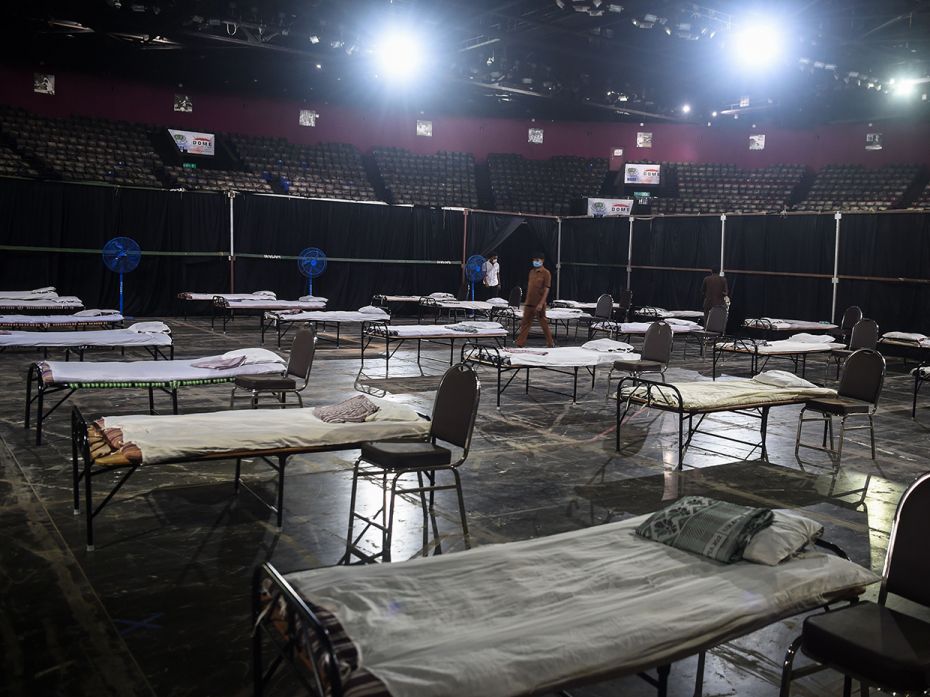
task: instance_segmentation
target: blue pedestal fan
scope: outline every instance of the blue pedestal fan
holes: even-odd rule
[[[486,260],[483,256],[475,254],[469,257],[466,262],[465,267],[465,275],[466,279],[469,283],[471,300],[475,301],[475,285],[483,279],[485,274],[484,267]]]
[[[134,271],[140,263],[141,253],[140,247],[136,241],[127,237],[116,237],[109,240],[102,249],[102,256],[105,266],[111,271],[119,274],[119,311],[123,315],[124,305],[124,274]]]
[[[327,267],[327,256],[323,251],[315,247],[308,247],[301,251],[297,261],[299,270],[308,280],[308,295],[313,297],[313,279],[318,277],[324,273]]]

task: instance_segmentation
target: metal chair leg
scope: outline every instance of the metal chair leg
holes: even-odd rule
[[[802,637],[798,636],[789,647],[783,661],[779,697],[790,697],[790,692],[791,682],[793,675],[793,663],[802,641]]]
[[[875,438],[874,427],[873,414],[868,414],[869,424],[870,438],[871,452],[871,456],[873,460],[876,458]]]
[[[452,470],[455,480],[455,484],[459,507],[464,542],[466,549],[470,549],[470,539],[468,529],[463,492],[460,475],[456,468]]]

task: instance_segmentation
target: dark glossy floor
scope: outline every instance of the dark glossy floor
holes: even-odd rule
[[[22,426],[25,373],[36,352],[0,353],[0,638],[0,695],[158,695],[162,697],[249,695],[249,579],[254,566],[270,559],[282,572],[335,563],[343,552],[352,452],[296,457],[288,471],[284,532],[276,534],[273,515],[249,495],[232,496],[232,463],[142,468],[97,520],[97,551],[85,552],[83,518],[71,515],[69,415],[65,407],[46,424],[46,444],[38,448]],[[605,403],[606,378],[599,374],[595,388],[581,380],[579,402],[532,389],[527,396],[515,385],[504,396],[500,412],[494,408],[492,373],[487,372],[472,454],[463,471],[467,508],[476,545],[546,535],[652,511],[681,494],[700,493],[756,505],[800,508],[826,525],[827,538],[843,546],[854,560],[880,570],[896,501],[909,481],[930,467],[930,402],[925,402],[915,423],[910,417],[910,380],[900,362],[891,362],[878,420],[878,458],[870,460],[865,431],[852,434],[839,469],[823,454],[810,451],[800,463],[793,453],[796,407],[775,408],[769,424],[769,462],[741,461],[748,447],[699,436],[686,455],[684,472],[675,471],[675,417],[639,413],[625,430],[620,454],[614,451],[613,404]],[[333,403],[360,390],[387,395],[428,410],[449,349],[425,350],[421,370],[404,348],[393,358],[387,376],[383,360],[367,361],[360,375],[357,345],[348,340],[340,349],[321,343],[306,400],[311,405]],[[704,695],[774,695],[781,659],[801,620],[793,618],[714,650],[708,658]],[[255,321],[238,319],[224,336],[202,319],[172,320],[178,357],[205,355],[259,343]],[[146,411],[148,397],[139,390],[79,392],[71,400],[89,416]],[[399,510],[395,560],[418,553],[420,511],[411,504]],[[228,387],[185,388],[179,396],[182,411],[226,409]],[[671,379],[688,380],[709,374],[710,363],[676,347]],[[795,695],[840,695],[840,680],[827,672],[796,683]],[[577,691],[586,695],[649,695],[648,685],[634,678]],[[451,500],[440,498],[445,550],[461,549]],[[674,666],[670,695],[692,694],[695,659]],[[719,433],[751,437],[743,417],[722,414],[709,423]],[[271,471],[251,463],[248,479],[269,496],[273,492]],[[566,376],[537,374],[532,383],[556,389],[571,388]],[[808,377],[820,381],[828,372],[817,361],[808,366]],[[276,694],[297,694],[293,685],[282,679]],[[726,372],[745,373],[748,363],[730,362]],[[98,351],[87,360],[115,359],[118,355]]]

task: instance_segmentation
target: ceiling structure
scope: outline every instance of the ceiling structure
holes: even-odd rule
[[[930,0],[800,0],[754,5],[744,0],[701,0],[707,4],[661,0],[158,0],[46,0],[3,10],[7,39],[0,50],[4,61],[149,81],[168,82],[195,90],[227,91],[301,100],[371,105],[394,100],[415,108],[461,114],[584,120],[696,121],[749,118],[796,125],[889,117],[930,119]],[[403,86],[387,78],[378,60],[383,33],[405,30],[404,41],[421,45],[423,60],[419,73]],[[741,42],[754,27],[778,26],[778,56],[770,66],[755,65],[764,50],[764,37]]]

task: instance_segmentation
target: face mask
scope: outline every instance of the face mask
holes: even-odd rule
[[[542,267],[543,263],[541,260],[534,260],[533,259],[532,264],[534,268],[538,268]]]

